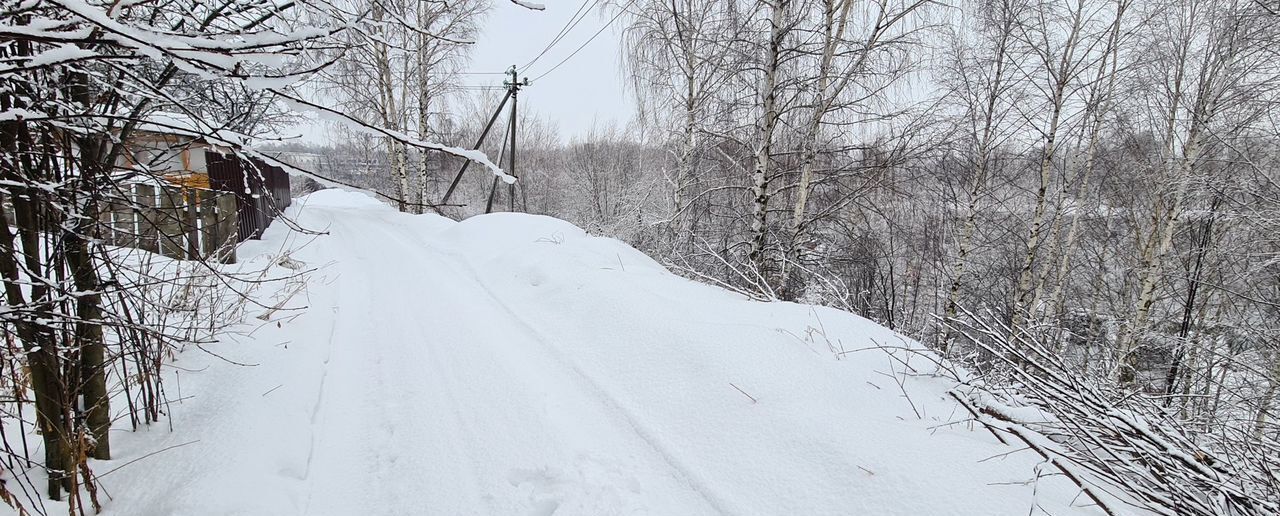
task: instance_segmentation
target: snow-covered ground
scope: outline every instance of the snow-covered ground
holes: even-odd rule
[[[266,264],[288,249],[290,258],[316,269],[306,289],[265,322],[251,316],[240,334],[208,348],[226,360],[193,349],[178,357],[169,388],[173,431],[163,424],[134,434],[123,428],[112,438],[117,459],[96,464],[102,484],[112,497],[104,512],[116,515],[332,514],[531,515],[820,515],[1008,515],[1093,513],[1067,481],[1047,474],[1037,481],[1037,456],[1001,445],[986,431],[952,423],[966,416],[944,393],[950,386],[922,356],[899,352],[896,359],[875,346],[913,346],[890,331],[845,312],[786,303],[760,303],[670,274],[654,261],[617,240],[592,237],[566,222],[539,216],[497,213],[456,223],[442,217],[403,215],[361,194],[325,190],[295,202],[292,213],[303,226],[329,233],[318,237],[290,233],[283,223],[241,248],[241,258]]]

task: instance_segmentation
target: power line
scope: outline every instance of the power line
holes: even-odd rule
[[[608,28],[619,18],[626,12],[626,8],[635,3],[635,0],[630,0],[626,6],[621,7],[616,15],[600,28],[597,32],[565,58],[548,70],[532,80],[537,81],[554,71],[578,53]]]
[[[557,34],[544,48],[537,56],[521,67],[521,71],[525,71],[535,63],[574,29],[599,2],[599,0],[583,0],[583,2],[571,17],[560,30]],[[591,7],[587,8],[589,2]]]
[[[599,0],[584,0],[576,12],[571,17],[552,40],[544,48],[537,56],[520,68],[521,71],[525,71],[534,64],[553,47],[559,42],[583,20],[586,16],[599,2]],[[587,8],[589,1],[591,4],[591,8]]]

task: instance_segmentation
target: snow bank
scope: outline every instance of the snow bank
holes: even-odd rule
[[[997,444],[986,431],[947,425],[966,416],[945,393],[954,383],[930,376],[936,368],[926,357],[894,347],[923,351],[918,344],[856,315],[823,307],[750,301],[734,293],[672,275],[650,258],[617,240],[594,237],[564,221],[532,215],[498,214],[472,218],[449,229],[441,238],[458,244],[455,250],[492,294],[513,310],[506,315],[524,324],[623,412],[631,424],[725,514],[1024,514],[1037,503],[1055,515],[1067,510],[1075,488],[1055,479],[1042,479],[1039,499],[1033,496],[1036,458],[1030,454],[991,459],[1012,450]]]
[[[108,514],[494,514],[1025,515],[1036,506],[1052,514],[1097,512],[1070,505],[1078,492],[1060,477],[1037,478],[1037,456],[998,444],[987,432],[962,423],[965,413],[944,393],[955,385],[937,376],[916,344],[862,318],[836,310],[786,303],[760,303],[673,275],[647,256],[616,240],[594,237],[564,221],[532,215],[493,214],[456,223],[436,216],[401,214],[361,194],[325,189],[290,207],[300,224],[327,234],[301,237],[278,223],[240,252],[247,259],[272,260],[282,252],[316,270],[304,292],[213,348],[244,367],[190,351],[179,358],[182,402],[173,406],[174,432],[160,427],[136,434],[120,433],[118,458],[95,466],[102,472],[157,450],[166,450],[102,478],[111,494]]]

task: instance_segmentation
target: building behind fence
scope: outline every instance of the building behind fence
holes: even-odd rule
[[[282,168],[270,166],[257,160],[251,161],[213,151],[205,151],[202,155],[206,170],[184,170],[181,176],[165,177],[171,181],[161,184],[139,183],[129,184],[110,202],[100,208],[101,238],[108,244],[141,249],[178,259],[208,259],[234,264],[236,244],[247,239],[257,239],[291,201],[289,178]]]

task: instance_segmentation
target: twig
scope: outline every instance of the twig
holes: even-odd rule
[[[161,453],[199,442],[201,441],[197,439],[197,440],[190,441],[171,446],[154,451],[129,461],[100,475],[95,476],[100,479],[112,473],[132,464]]]
[[[745,396],[750,399],[753,404],[758,403],[757,399],[744,391],[740,388],[731,382],[730,381],[729,385],[739,392]]]

